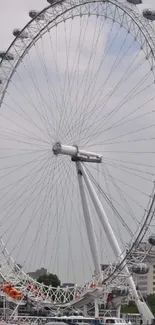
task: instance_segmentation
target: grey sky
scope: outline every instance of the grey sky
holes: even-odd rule
[[[15,28],[21,28],[28,22],[29,18],[28,14],[29,10],[33,9],[37,9],[40,10],[48,4],[45,0],[16,0],[12,1],[8,0],[1,0],[0,3],[0,38],[1,50],[2,50],[8,47],[13,38],[12,34],[12,30]],[[150,7],[155,8],[155,5],[154,0],[143,0],[144,5],[141,6],[144,7]]]
[[[28,12],[32,9],[36,9],[40,10],[47,5],[47,2],[43,0],[15,0],[10,2],[10,0],[1,0],[0,15],[0,42],[1,46],[0,50],[5,50],[13,39],[12,32],[14,28],[22,28],[29,20]],[[69,219],[68,224],[64,221],[63,228],[63,236],[60,231],[62,242],[66,244],[63,245],[59,252],[61,259],[61,268],[60,266],[61,274],[61,278],[65,280],[65,278],[62,273],[63,273],[63,266],[65,265],[67,258],[71,261],[70,255],[65,256],[67,244],[68,246],[68,252],[70,248],[70,240],[66,243],[66,239],[67,233],[70,229],[71,231],[74,242],[74,252],[73,257],[77,260],[77,264],[82,265],[79,263],[80,257],[78,260],[77,256],[79,251],[79,246],[77,243],[81,244],[81,240],[77,233],[77,225],[72,224],[72,215],[75,215],[77,212],[77,224],[78,224],[82,214],[81,209],[77,205],[74,189],[74,184],[70,183],[68,185],[68,179],[65,174],[65,180],[64,189],[68,187],[67,193],[69,193],[71,198],[75,197],[74,209],[71,203],[69,201],[66,196],[66,192],[61,193],[61,186],[55,187],[58,194],[61,199],[60,205],[58,203],[59,210],[63,210],[64,206],[60,207],[65,203],[66,215],[63,211],[65,217]],[[9,92],[16,100],[18,97],[18,102],[25,111],[33,118],[34,109],[31,106],[28,100],[24,100],[22,94],[18,92],[16,86],[23,91],[22,84],[20,81],[19,74],[21,78],[24,85],[28,91],[28,95],[32,96],[34,100],[38,106],[39,101],[33,88],[33,83],[30,79],[31,74],[29,74],[23,65],[23,61],[18,69],[18,74],[15,73],[14,79],[15,83],[12,82],[10,85]],[[59,36],[57,45],[59,50],[58,53],[58,62],[60,73],[65,72],[66,66],[69,74],[71,69],[74,62],[74,55],[76,51],[75,47],[79,39],[79,28],[76,29],[74,24],[74,26],[72,41],[73,39],[70,58],[69,65],[66,61],[65,42],[65,37],[68,31],[68,37],[69,39],[69,33],[67,28],[66,27],[67,32],[66,32],[63,24],[60,25],[63,25],[57,28],[59,29],[58,36]],[[36,76],[39,87],[43,94],[43,96],[47,101],[49,90],[47,86],[47,81],[45,78],[45,71],[40,63],[39,58],[36,54],[37,54],[36,49],[32,49],[30,52],[30,56],[27,56],[24,61],[30,72],[33,66],[33,71]],[[46,58],[45,63],[48,71],[53,77],[52,81],[54,85],[55,92],[57,92],[57,96],[62,100],[63,105],[63,100],[59,83],[55,76],[56,74],[56,68],[53,57],[57,55],[55,46],[54,52],[54,56],[51,50],[51,46],[49,38],[49,35],[47,35],[47,39],[45,35],[45,43],[39,43],[41,53],[42,47],[40,46],[44,46],[45,52],[44,54]],[[13,114],[9,106],[3,110],[6,117],[10,118],[15,122],[14,124],[12,123],[9,124],[8,120],[2,119],[1,117],[2,128],[9,127],[12,132],[11,135],[16,131],[16,126],[19,134],[23,132],[24,134],[24,125],[28,130],[38,136],[37,129],[29,123],[26,124],[26,119],[19,117],[19,115]],[[122,97],[122,92],[125,96],[125,92],[130,90],[133,86],[141,78],[145,81],[143,77],[146,75],[148,67],[146,60],[144,60],[143,65],[143,69],[137,69],[133,79],[131,76],[130,83],[125,84],[125,88],[122,84],[122,88],[117,91],[117,96],[112,99],[110,103],[110,110],[115,104],[115,102],[118,103]],[[132,60],[132,54],[134,58],[136,53],[137,48],[133,46],[133,51],[131,52],[129,51],[130,55],[126,56],[126,60],[122,63],[121,68],[117,69],[113,74],[113,79],[111,80],[111,84],[109,84],[110,89],[113,89],[117,83],[123,72],[129,64],[131,65],[133,61],[136,66],[140,61],[145,53],[140,53],[137,61]],[[80,65],[78,73],[82,75],[87,65],[89,54],[90,44],[92,44],[92,39],[93,31],[91,31],[91,27],[95,28],[94,27],[93,22],[89,24],[88,32],[84,44],[83,48],[83,52],[80,53],[81,57]],[[122,41],[125,37],[123,31],[120,37],[113,48],[113,52],[111,52],[111,59],[107,60],[107,64],[104,64],[104,73],[98,78],[98,82],[96,88],[102,85],[103,80],[102,75],[106,76],[113,67],[113,62],[115,62],[115,57],[119,47]],[[16,221],[14,227],[14,221],[18,218],[15,210],[14,215],[11,221],[13,224],[13,228],[15,236],[20,238],[21,232],[21,228],[23,233],[26,228],[27,223],[32,213],[32,209],[33,207],[35,212],[35,203],[25,214],[23,218],[18,222],[18,227],[16,227]],[[103,56],[105,43],[106,43],[106,27],[104,31],[104,35],[99,41],[99,45],[98,50],[96,56],[97,58],[95,62],[97,66],[101,60]],[[37,229],[37,221],[31,228],[30,236],[28,238],[25,245],[25,251],[21,250],[20,254],[18,255],[19,259],[18,262],[22,264],[26,254],[28,254],[28,250],[26,251],[28,245],[34,234],[33,229]],[[46,219],[46,228],[44,228],[41,223],[40,230],[41,234],[45,233],[45,235],[40,238],[44,240],[49,234],[49,229],[53,227],[54,228],[52,224],[50,224],[51,220],[49,216]],[[145,94],[145,90],[142,95],[139,96],[137,100],[136,99],[132,101],[132,108],[129,104],[129,108],[133,109],[135,104],[141,106],[146,99],[146,94],[150,99],[151,93]],[[12,109],[12,105],[17,111],[21,109],[20,108],[15,101],[13,102],[12,98],[6,95],[5,101]],[[128,181],[131,181],[132,185],[133,186],[143,188],[144,181],[139,179],[137,183],[132,180],[132,176],[130,173],[130,180],[128,176]],[[143,123],[150,123],[150,119],[146,117],[141,123],[133,123],[133,128],[143,127]],[[10,161],[6,159],[6,168],[9,167],[10,169],[10,164],[17,164],[22,163],[21,158],[17,161],[13,157],[14,161]],[[150,7],[155,8],[154,0],[144,1],[144,5],[140,7]],[[118,168],[113,175],[119,178],[120,176],[122,183],[124,180],[124,174]],[[126,203],[132,204],[132,208],[134,211],[134,213],[138,215],[140,207],[134,206],[134,202],[131,203],[131,199],[128,198],[128,202]],[[61,81],[65,84],[63,86],[67,94],[68,84],[64,82],[69,79],[68,75],[64,81],[63,76],[61,76]],[[66,174],[70,172],[70,160],[68,166],[62,163],[63,171],[67,166]],[[105,135],[104,140],[108,141],[109,138],[113,140],[113,133]],[[53,212],[53,217],[56,215],[61,216],[61,211],[57,211],[57,214],[54,212],[54,204],[52,208],[51,215]],[[56,29],[53,31],[51,31],[52,37],[52,42],[55,43]],[[8,144],[10,146],[7,140],[7,131],[6,133],[6,138],[2,139],[6,149]],[[76,93],[77,89],[77,84],[75,83],[73,89],[72,94],[73,98]],[[63,120],[64,129],[70,125],[70,123],[67,124],[65,118],[65,112],[64,115],[64,122]],[[11,234],[8,240],[8,246],[10,245],[9,249],[12,245],[11,238],[12,240]],[[39,202],[36,200],[37,205],[39,208],[39,203],[44,201],[44,197],[41,197]],[[58,185],[61,185],[61,175],[58,174]],[[138,142],[137,148],[134,142],[134,149],[140,150],[140,145]],[[87,255],[85,258],[86,268],[87,266],[86,272],[88,275],[88,263],[86,259]],[[116,131],[115,137],[118,137],[119,142],[120,131]],[[71,92],[70,90],[68,104],[72,106],[70,103],[72,99],[70,94]],[[10,181],[10,177],[6,178],[6,180],[3,179],[5,187],[5,181],[9,183]],[[141,197],[135,194],[136,198],[140,203]],[[13,195],[17,196],[17,188],[14,189]],[[150,105],[147,109],[147,114],[149,110],[155,107]],[[39,191],[40,189],[38,185],[36,192],[39,198]],[[51,243],[48,248],[49,255],[51,253]],[[131,190],[127,193],[133,195],[134,187],[131,192]],[[118,113],[117,119],[118,123],[121,117]],[[115,193],[115,198],[119,199],[118,193]],[[54,233],[50,243],[55,240]],[[127,131],[131,131],[131,125],[128,130],[128,125],[127,124]],[[18,207],[19,216],[21,214],[20,207]],[[148,148],[151,152],[151,147],[150,142]],[[36,242],[36,250],[38,253],[37,240]],[[49,151],[51,151],[51,143],[47,143],[50,146]],[[77,273],[80,273],[78,268],[75,268]],[[146,106],[141,112],[145,113]],[[129,45],[133,41],[129,38]],[[124,51],[127,50],[128,43],[124,49]],[[119,143],[117,147],[116,143],[112,143],[118,148],[119,148]],[[144,162],[148,163],[148,156]],[[46,248],[46,241],[42,246],[44,245],[44,249]],[[106,90],[108,94],[109,89],[108,85]],[[57,255],[58,248],[56,247],[55,251]],[[34,120],[37,121],[37,127],[39,124],[39,120]],[[23,128],[22,132],[19,127],[23,126]],[[145,131],[147,135],[150,136],[149,132]],[[122,151],[126,148],[122,145]],[[31,260],[35,260],[33,254]],[[43,260],[46,260],[46,256],[43,256]],[[17,127],[16,122],[21,126],[18,127]],[[24,147],[27,149],[29,149],[28,145]],[[48,208],[50,203],[46,202]],[[111,123],[116,122],[115,118]],[[19,144],[17,144],[18,148],[21,149]],[[143,84],[147,87],[147,82]],[[111,168],[108,164],[110,162],[107,162],[107,166]],[[3,175],[3,170],[1,170],[1,175]],[[45,191],[43,191],[43,195],[46,195]],[[10,220],[8,223],[8,227],[10,226]],[[17,176],[20,178],[20,172]],[[46,185],[48,191],[48,182]],[[9,233],[12,234],[12,228]],[[47,262],[49,256],[47,253]],[[82,90],[80,95],[83,96]],[[96,112],[97,117],[100,115]],[[111,216],[109,212],[110,217],[112,218],[115,216]],[[75,73],[77,73],[77,69],[75,69]],[[124,107],[128,109],[128,105]],[[42,135],[39,133],[40,139]],[[121,186],[125,191],[125,187]],[[72,211],[69,215],[68,211]],[[55,224],[55,228],[59,225]],[[88,122],[91,123],[91,118]],[[49,195],[49,202],[50,198],[51,193]],[[43,250],[42,255],[45,255]],[[79,277],[81,282],[82,277]],[[68,113],[68,115],[68,120],[70,117]],[[94,127],[93,131],[95,132],[95,127]],[[48,177],[51,173],[47,170],[49,173]],[[39,212],[37,211],[39,219]],[[82,220],[82,227],[84,223]],[[99,230],[98,224],[96,226]],[[38,266],[40,260],[38,259],[38,265]],[[76,61],[77,60],[78,56],[77,54]],[[76,131],[75,133],[75,139],[76,137]],[[89,132],[87,136],[90,136]],[[14,145],[13,149],[16,149]],[[123,216],[126,216],[125,212]],[[64,241],[62,240],[64,235]],[[35,255],[35,249],[33,253]],[[78,28],[80,26],[77,24]],[[131,148],[129,143],[129,148]],[[25,174],[27,171],[25,169]],[[69,179],[71,183],[72,180]],[[25,200],[25,196],[23,195],[23,196]],[[93,216],[96,214],[94,212]],[[75,169],[72,171],[75,172]],[[31,194],[31,191],[28,193]],[[54,200],[57,201],[57,198]],[[122,131],[124,132],[124,128]],[[107,32],[108,34],[108,27]],[[77,210],[79,213],[78,215]],[[4,218],[5,220],[5,213]],[[80,255],[81,249],[79,254]],[[43,58],[43,52],[42,55]],[[105,94],[106,97],[106,91]],[[145,148],[146,151],[146,145]],[[39,180],[39,174],[38,177]],[[20,193],[20,187],[19,190]],[[82,229],[83,232],[83,226]],[[24,233],[23,236],[24,239]]]

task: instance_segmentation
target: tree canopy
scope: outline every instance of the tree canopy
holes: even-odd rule
[[[29,272],[28,275],[34,279],[37,279],[41,276],[45,274],[47,274],[47,269],[46,269],[42,267],[42,268],[35,270],[37,271]]]
[[[138,310],[134,301],[130,301],[128,305],[123,305],[121,308],[121,312],[124,313],[138,313]],[[143,297],[145,300],[147,304],[150,308],[153,314],[155,315],[155,294],[151,294],[144,297]]]
[[[37,280],[38,282],[43,283],[48,286],[51,285],[53,287],[57,287],[61,285],[59,284],[61,284],[59,279],[57,275],[55,274],[50,273],[46,273],[46,274],[39,276]]]

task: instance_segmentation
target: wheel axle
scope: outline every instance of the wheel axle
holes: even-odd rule
[[[79,149],[76,145],[68,146],[69,145],[64,145],[59,142],[56,142],[53,146],[53,152],[56,156],[60,154],[67,155],[71,156],[72,161],[77,162],[77,161],[86,162],[91,162],[100,163],[102,162],[102,158],[101,155],[97,154],[98,153],[91,152],[84,150]]]

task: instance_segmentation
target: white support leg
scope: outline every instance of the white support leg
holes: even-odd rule
[[[99,316],[99,308],[98,299],[95,299],[95,318],[98,318]]]
[[[101,270],[99,261],[99,257],[96,240],[92,221],[87,201],[86,194],[84,188],[83,179],[82,175],[78,172],[79,170],[79,162],[76,162],[77,171],[79,186],[81,199],[83,210],[85,222],[88,238],[89,243],[93,261],[95,270],[95,275],[97,275],[101,273]]]
[[[84,164],[80,163],[85,161],[91,163],[102,163],[102,156],[93,152],[89,152],[85,150],[80,150],[77,146],[71,145],[64,145],[57,141],[53,146],[53,152],[56,156],[60,154],[65,155],[69,155],[74,162],[75,162],[79,172],[80,172],[84,179],[95,208],[108,239],[115,255],[119,260],[124,268],[128,276],[127,281],[129,285],[132,290],[139,311],[143,316],[143,322],[151,324],[154,317],[152,313],[146,303],[141,301],[138,295],[135,284],[126,264],[126,261],[123,262],[124,257],[123,256],[120,248],[114,233],[104,210],[91,182],[83,165]],[[79,185],[81,189],[81,197],[85,218],[86,225],[88,234],[88,239],[89,239],[91,251],[95,267],[95,271],[101,268],[98,265],[98,257],[97,259],[98,253],[96,247],[95,237],[94,235],[87,203],[85,194],[83,186],[83,182],[79,181]],[[80,177],[77,178],[80,180]]]
[[[121,314],[121,306],[120,304],[117,308],[117,317],[120,318]]]
[[[6,319],[6,298],[7,297],[3,296],[3,315],[5,321]]]
[[[18,317],[18,309],[21,302],[23,301],[24,297],[24,295],[22,298],[16,306],[12,313],[10,318],[17,317]]]
[[[88,317],[88,313],[87,310],[88,309],[86,304],[85,306],[84,304],[84,312],[83,310],[84,314],[84,317]]]
[[[106,234],[114,253],[116,257],[118,257],[120,262],[122,262],[124,257],[123,256],[117,240],[105,212],[101,203],[91,182],[83,164],[79,161],[79,171],[81,172],[86,184],[91,198],[102,225]],[[122,264],[127,275],[128,275],[127,279],[127,283],[128,283],[132,291],[135,298],[135,301],[139,310],[139,311],[143,316],[143,320],[144,318],[146,322],[148,319],[150,324],[151,322],[151,316],[153,319],[153,315],[150,310],[149,311],[145,302],[141,302],[137,292],[136,287],[131,274],[130,273],[125,261]]]

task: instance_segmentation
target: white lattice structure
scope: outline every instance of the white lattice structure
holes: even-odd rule
[[[88,282],[82,285],[76,285],[72,288],[48,287],[30,278],[23,270],[19,268],[16,262],[10,254],[1,237],[0,244],[0,274],[5,284],[12,283],[21,294],[22,298],[17,300],[10,297],[6,294],[6,299],[16,304],[15,312],[19,304],[26,304],[27,300],[31,301],[33,304],[58,308],[74,307],[80,309],[89,304],[103,297],[105,302],[109,293],[111,293],[114,288],[129,287],[128,297],[134,297],[140,312],[143,316],[144,320],[150,322],[153,316],[149,309],[141,299],[132,277],[132,268],[135,263],[140,263],[144,261],[147,253],[152,254],[151,250],[152,246],[149,244],[147,250],[141,247],[141,242],[146,235],[148,237],[153,234],[150,226],[154,216],[155,193],[153,173],[147,172],[152,177],[150,181],[151,185],[147,193],[141,193],[146,195],[148,199],[140,221],[138,219],[136,231],[132,232],[129,226],[121,216],[114,204],[109,194],[109,196],[98,186],[106,202],[115,214],[120,218],[123,225],[127,230],[130,235],[129,243],[121,249],[119,241],[107,216],[102,203],[97,194],[93,177],[90,176],[84,164],[101,164],[103,159],[102,155],[89,150],[85,150],[79,146],[71,143],[63,144],[56,139],[50,144],[50,149],[55,158],[67,156],[75,166],[75,171],[78,182],[81,201],[91,254],[95,271],[95,276]],[[1,60],[0,65],[0,107],[3,107],[4,101],[8,94],[10,84],[16,84],[13,79],[18,69],[31,49],[37,45],[38,40],[42,39],[45,34],[62,23],[70,20],[76,17],[92,17],[106,19],[117,24],[127,32],[139,46],[139,51],[143,52],[144,58],[148,63],[148,69],[152,79],[155,80],[155,38],[154,25],[142,16],[135,8],[135,6],[124,0],[83,1],[79,0],[56,1],[39,12],[31,12],[32,20],[20,31],[14,30],[15,39],[6,52],[0,53]],[[101,272],[95,233],[87,199],[88,192],[95,211],[99,218],[102,227],[108,238],[113,253],[115,257],[104,272]],[[22,142],[16,130],[11,131],[10,135],[4,135],[4,139],[18,135],[18,141]],[[10,201],[5,203],[2,212],[10,205],[13,210],[14,206],[14,196]],[[40,114],[43,124],[49,123],[47,116],[43,119],[43,110]],[[116,297],[115,301],[117,305],[121,304],[122,298],[120,294],[120,297]],[[9,183],[7,195],[12,190],[12,184]],[[25,113],[26,121],[31,122],[30,118]],[[24,133],[23,137],[25,142],[29,140]],[[133,129],[131,133],[137,132]],[[110,111],[110,116],[114,112]],[[147,130],[147,126],[142,128]],[[134,190],[134,185],[130,187]],[[118,83],[116,90],[120,85]],[[31,135],[32,139],[36,138]],[[132,217],[132,209],[130,213]]]

